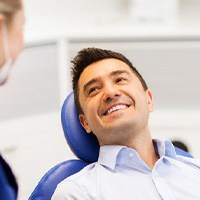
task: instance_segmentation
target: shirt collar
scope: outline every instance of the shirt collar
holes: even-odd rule
[[[114,170],[116,163],[116,159],[121,149],[126,148],[125,146],[113,145],[104,145],[106,146],[101,146],[100,149],[98,161],[99,163],[110,168]]]
[[[164,156],[170,157],[174,159],[177,159],[175,149],[171,141],[169,140],[162,141],[157,139],[153,139],[154,147],[156,152],[159,156],[160,158]]]
[[[141,165],[142,167],[145,171],[149,171],[149,169],[142,159],[141,159],[139,155],[134,149],[126,147],[127,146],[111,145],[100,146],[100,151],[98,161],[100,164],[110,168],[114,171],[116,164],[121,164],[130,163],[132,158],[132,163],[134,163],[134,167],[139,168],[141,169]],[[163,141],[155,139],[153,141],[155,150],[157,154],[158,154],[160,158],[166,156],[176,159],[177,159],[175,150],[173,144],[168,140]]]

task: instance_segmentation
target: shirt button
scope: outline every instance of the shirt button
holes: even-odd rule
[[[132,157],[133,157],[133,153],[130,153],[129,156]]]

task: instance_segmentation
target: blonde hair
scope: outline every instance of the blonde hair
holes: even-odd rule
[[[15,13],[22,8],[22,0],[0,0],[0,14],[4,16],[5,17],[5,21],[8,26],[12,21],[12,19]]]

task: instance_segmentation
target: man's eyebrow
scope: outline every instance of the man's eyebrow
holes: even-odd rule
[[[112,72],[111,71],[110,76],[120,75],[121,74],[125,74],[130,76],[130,72],[125,70],[117,70]]]
[[[97,78],[93,78],[95,79],[92,79],[85,84],[84,83],[83,90],[84,91],[86,91],[87,88],[94,83],[98,82],[97,81]]]

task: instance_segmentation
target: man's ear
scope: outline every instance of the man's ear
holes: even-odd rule
[[[86,118],[84,114],[79,114],[79,120],[82,126],[86,131],[87,133],[91,133],[91,130],[89,126]]]
[[[147,96],[148,102],[149,111],[152,112],[154,111],[154,105],[152,92],[148,89],[146,92],[147,92]]]

